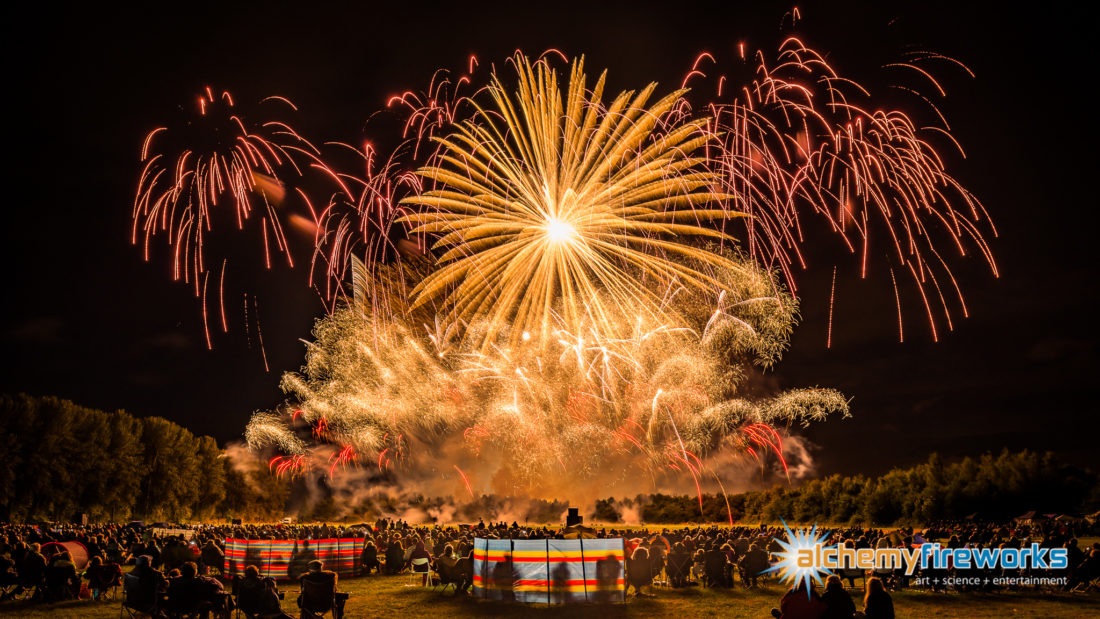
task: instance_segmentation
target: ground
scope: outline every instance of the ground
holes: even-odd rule
[[[608,606],[583,605],[556,607],[485,602],[411,585],[409,575],[341,579],[339,588],[352,594],[346,609],[347,618],[427,615],[447,617],[596,617],[603,619],[620,616],[657,617],[724,617],[763,619],[769,617],[769,609],[776,606],[782,590],[778,583],[759,589],[708,590],[695,587],[678,590],[656,589],[653,597],[630,597],[627,603]],[[937,594],[921,592],[893,593],[898,619],[937,617],[966,617],[983,618],[1030,617],[1050,619],[1100,616],[1100,597],[1095,594],[1072,594],[1037,592],[982,594]],[[100,602],[79,601],[46,605],[8,602],[0,605],[0,616],[17,616],[29,618],[118,618],[121,611],[118,599]],[[295,590],[289,587],[282,607],[296,618]]]

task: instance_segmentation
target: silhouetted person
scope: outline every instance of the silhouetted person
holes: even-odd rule
[[[258,567],[251,565],[245,568],[244,576],[236,582],[237,596],[237,604],[240,611],[250,618],[269,619],[290,619],[290,616],[282,611],[275,580],[271,578],[260,578]]]
[[[619,582],[622,575],[622,566],[616,555],[608,554],[605,558],[596,562],[597,589],[594,599],[598,602],[610,602],[620,599],[620,594],[623,590]]]
[[[691,567],[691,557],[685,550],[682,543],[678,542],[672,546],[672,550],[668,556],[666,570],[672,587],[682,587],[687,584],[687,580]]]
[[[135,561],[135,567],[123,577],[126,591],[125,606],[151,615],[159,605],[161,595],[166,583],[165,575],[152,567],[150,555],[139,555]]]
[[[864,600],[864,607],[862,615],[868,619],[894,619],[895,615],[891,597],[886,591],[881,579],[876,577],[872,577],[867,580],[866,587],[866,594]]]
[[[825,604],[812,584],[808,593],[804,584],[789,590],[781,599],[779,609],[772,609],[771,614],[777,619],[822,619],[826,608]]]
[[[309,619],[311,613],[320,613],[332,609],[336,619],[340,619],[343,615],[343,610],[347,595],[337,595],[337,586],[338,578],[337,573],[323,569],[323,563],[318,560],[313,560],[307,564],[307,572],[300,577],[301,593],[298,599],[298,604],[302,611],[301,615],[302,619]]]
[[[361,572],[366,575],[370,575],[374,570],[379,569],[380,565],[378,558],[378,550],[373,541],[368,539],[365,543],[360,556]]]
[[[308,540],[302,540],[300,550],[297,546],[288,565],[287,575],[292,580],[296,580],[308,572],[308,565],[313,561],[317,559],[316,555],[310,547]]]
[[[52,600],[60,600],[74,598],[78,596],[80,585],[80,579],[72,559],[71,554],[66,550],[54,556],[46,569],[45,582],[48,598]]]
[[[88,567],[85,572],[85,577],[88,581],[88,585],[94,599],[98,599],[102,593],[112,588],[121,584],[121,578],[122,574],[120,566],[115,563],[104,563],[102,557],[98,556],[93,556]]]
[[[208,569],[215,568],[220,575],[224,571],[225,559],[224,553],[218,545],[212,539],[207,541],[201,550],[200,556],[203,564]]]
[[[651,585],[653,576],[652,573],[652,567],[647,548],[640,546],[635,549],[631,558],[626,562],[627,580],[627,592],[633,586],[637,595],[644,595],[642,591],[642,587]]]
[[[500,592],[501,599],[506,600],[514,600],[513,584],[516,576],[510,554],[505,560],[496,562],[493,566],[491,574],[491,578],[494,589]]]
[[[221,612],[226,610],[223,586],[215,579],[198,575],[197,565],[193,562],[185,562],[179,568],[179,576],[171,579],[168,584],[168,607],[170,611],[197,612],[206,617],[212,611]]]
[[[556,564],[554,568],[550,573],[551,585],[551,601],[566,601],[569,597],[569,589],[570,571],[568,563],[563,561]]]
[[[826,606],[825,612],[821,619],[852,619],[856,611],[855,604],[850,595],[844,588],[840,577],[834,574],[826,578],[825,590],[821,597]]]
[[[393,539],[386,548],[385,557],[385,572],[388,574],[398,574],[404,567],[404,549],[399,540]]]
[[[756,586],[760,577],[762,572],[769,569],[770,565],[768,552],[756,544],[752,544],[747,552],[741,560],[746,586]]]

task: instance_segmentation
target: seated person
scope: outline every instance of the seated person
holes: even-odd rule
[[[80,579],[72,559],[71,554],[67,551],[63,551],[52,559],[50,565],[46,568],[45,581],[48,597],[53,600],[61,600],[79,597]]]
[[[409,561],[414,572],[423,573],[423,584],[427,586],[430,576],[430,565],[432,558],[431,554],[427,550],[424,541],[417,541],[414,549],[410,556]]]
[[[124,606],[150,615],[159,607],[166,581],[163,573],[151,567],[151,557],[147,555],[140,555],[135,560],[135,568],[123,577],[125,595]]]
[[[101,556],[94,556],[85,572],[84,576],[88,581],[88,586],[92,593],[93,599],[98,599],[106,591],[121,584],[122,571],[119,565],[115,563],[109,563],[105,564]]]
[[[811,586],[808,594],[805,585],[797,585],[788,591],[781,599],[779,609],[772,609],[770,614],[777,619],[820,619],[824,616],[827,607],[822,600],[815,587]]]
[[[246,566],[244,577],[239,579],[236,583],[237,606],[241,612],[251,619],[289,619],[289,615],[285,614],[281,608],[280,599],[275,580],[271,578],[261,578],[257,567],[253,565]]]
[[[46,559],[40,552],[41,547],[37,542],[29,545],[21,560],[16,560],[19,585],[17,592],[21,593],[23,589],[35,588],[43,586],[46,572]]]
[[[385,554],[385,570],[387,574],[396,574],[404,569],[404,556],[405,552],[399,540],[393,539],[387,548]]]
[[[227,611],[223,587],[220,582],[212,578],[197,576],[197,565],[193,562],[185,562],[179,568],[180,575],[170,580],[168,586],[167,605],[170,610],[190,612],[201,612],[204,616],[211,611]]]
[[[759,545],[754,543],[741,560],[741,565],[743,569],[743,575],[747,580],[744,584],[747,586],[757,586],[759,578],[762,578],[761,574],[770,567],[769,555],[767,551]]]
[[[457,585],[462,579],[462,574],[460,574],[457,568],[459,558],[455,553],[452,544],[446,544],[442,550],[442,554],[436,558],[436,571],[439,573],[441,584],[448,584],[453,583]]]
[[[692,572],[696,580],[705,583],[705,549],[700,548],[694,552],[692,559]]]
[[[862,612],[856,616],[868,619],[895,619],[895,614],[891,597],[886,591],[882,581],[876,577],[870,577],[866,583],[866,594],[864,600],[864,608]]]
[[[687,580],[691,567],[691,557],[685,550],[682,543],[678,542],[673,545],[671,553],[668,556],[668,561],[666,569],[671,587],[683,587],[687,585]]]
[[[303,617],[334,610],[335,619],[341,619],[343,615],[343,609],[348,596],[344,594],[337,594],[337,585],[338,577],[335,572],[324,570],[322,560],[312,560],[307,567],[308,571],[299,578],[301,592],[297,601]]]
[[[378,550],[373,541],[369,539],[367,539],[362,550],[360,558],[361,570],[364,575],[370,575],[372,571],[376,570],[380,568],[380,563],[378,559]]]
[[[822,599],[826,606],[825,613],[821,619],[852,619],[856,612],[855,604],[848,592],[844,589],[842,581],[838,575],[832,573],[826,580],[824,593]]]
[[[727,587],[732,585],[729,581],[728,560],[726,553],[712,544],[705,552],[705,570],[708,587]]]
[[[9,558],[6,554],[0,554],[0,589],[4,593],[0,597],[0,601],[6,600],[14,594],[14,586],[18,584],[18,575],[15,569],[15,562]],[[13,587],[12,591],[8,591],[8,587]]]
[[[225,558],[224,554],[221,549],[213,540],[208,540],[202,548],[200,556],[203,563],[207,570],[214,569],[220,574],[224,570]]]

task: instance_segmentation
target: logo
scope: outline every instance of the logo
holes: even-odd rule
[[[954,570],[960,574],[968,570],[1049,570],[1060,570],[1068,567],[1068,550],[1064,548],[1044,548],[1035,542],[1024,548],[943,548],[940,544],[925,542],[912,544],[908,547],[857,549],[838,544],[826,545],[830,532],[819,532],[816,525],[809,529],[793,530],[783,522],[787,540],[775,539],[782,549],[775,553],[779,560],[762,573],[777,572],[782,582],[794,588],[805,587],[808,596],[813,583],[822,584],[822,577],[833,574],[835,570],[852,569],[864,571],[881,570],[903,570],[905,575],[911,577],[919,570]]]

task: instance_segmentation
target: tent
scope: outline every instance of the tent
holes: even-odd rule
[[[88,564],[90,559],[89,554],[86,547],[79,542],[73,541],[68,542],[50,542],[42,545],[41,552],[47,559],[51,556],[65,551],[69,552],[78,571],[84,570]]]

